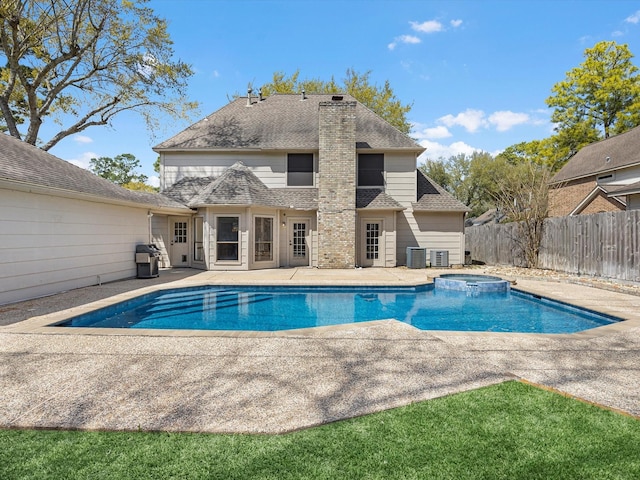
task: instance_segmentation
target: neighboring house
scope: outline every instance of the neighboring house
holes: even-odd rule
[[[635,209],[640,209],[640,126],[626,132],[586,146],[579,150],[553,178],[550,184],[550,216],[559,216],[585,214]]]
[[[136,244],[150,242],[151,215],[191,215],[190,209],[169,198],[156,194],[129,191],[37,148],[4,134],[0,134],[0,305],[55,293],[66,290],[134,276],[136,272],[135,256]]]
[[[160,155],[161,193],[193,209],[194,215],[153,217],[153,241],[163,249],[163,266],[188,266],[211,270],[242,270],[300,266],[312,266],[320,268],[391,267],[405,264],[407,247],[426,247],[428,260],[430,250],[448,250],[451,265],[464,262],[464,216],[469,209],[416,169],[418,157],[425,149],[348,95],[275,95],[265,98],[248,96],[236,100],[154,148]]]
[[[500,223],[507,216],[496,208],[493,208],[486,211],[477,217],[473,218],[468,218],[465,223],[467,227],[484,225],[490,223]]]

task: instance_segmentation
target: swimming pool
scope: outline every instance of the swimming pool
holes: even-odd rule
[[[488,292],[477,295],[459,291],[435,288],[433,284],[412,287],[298,287],[258,286],[211,286],[183,288],[157,291],[55,324],[66,327],[221,330],[278,331],[392,319],[404,322],[422,330],[443,330],[544,333],[572,333],[614,323],[622,319],[580,308],[513,289],[507,292]]]

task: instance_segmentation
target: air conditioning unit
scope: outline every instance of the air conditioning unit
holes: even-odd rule
[[[426,268],[426,249],[419,247],[406,247],[407,267],[413,269],[422,268]]]
[[[430,259],[431,267],[449,267],[448,251],[444,250],[430,250]]]

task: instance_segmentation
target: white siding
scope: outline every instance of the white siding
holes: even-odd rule
[[[636,194],[632,195],[629,195],[625,198],[627,198],[627,210],[633,210],[640,209],[640,194]]]
[[[238,161],[242,161],[269,188],[286,187],[286,173],[287,157],[286,153],[256,153],[252,152],[238,153],[188,153],[184,152],[176,153],[162,153],[163,177],[162,189],[167,188],[174,183],[185,177],[218,176],[226,169]]]
[[[430,250],[447,250],[449,254],[449,264],[454,265],[464,263],[464,214],[457,212],[426,212],[414,213],[407,210],[398,214],[397,221],[397,257],[398,265],[406,264],[406,248],[418,246],[427,249],[427,259],[430,259]]]
[[[146,208],[126,207],[4,189],[0,189],[0,281],[0,304],[8,303],[55,293],[66,290],[136,276],[135,256],[135,244],[149,242],[149,227]]]
[[[634,166],[626,168],[620,169],[613,172],[613,178],[601,181],[601,185],[629,185],[636,182],[640,181],[640,166]],[[607,175],[610,173],[604,173],[600,175]]]
[[[162,215],[154,215],[152,218],[152,238],[151,243],[155,244],[161,251],[159,266],[163,268],[167,268],[170,267],[170,261],[168,253],[168,249],[170,245],[170,241],[168,220],[168,216]]]
[[[416,159],[414,155],[387,154],[385,156],[385,182],[386,180],[385,192],[406,207],[410,207],[412,203],[417,201],[417,194],[416,190],[417,186]]]

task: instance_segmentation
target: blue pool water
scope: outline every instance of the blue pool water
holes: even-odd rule
[[[476,295],[465,292],[435,288],[431,284],[415,287],[273,287],[242,286],[224,287],[217,286],[182,288],[155,292],[67,320],[56,326],[79,327],[168,329],[276,331],[343,324],[376,320],[395,319],[423,330],[483,331],[504,332],[557,333],[571,333],[614,323],[620,319],[532,295],[513,289],[507,292],[489,292]]]

